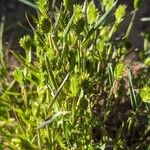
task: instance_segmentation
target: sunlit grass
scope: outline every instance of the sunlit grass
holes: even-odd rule
[[[149,64],[144,62],[148,56],[150,47],[148,45],[140,55],[141,59],[142,68],[140,68],[139,73],[133,74],[132,67],[134,63],[127,64],[124,60],[128,51],[126,44],[132,25],[129,24],[128,32],[122,37],[115,36],[120,26],[125,17],[126,5],[117,6],[117,2],[112,1],[113,5],[108,4],[101,2],[104,9],[101,13],[96,7],[93,2],[87,3],[86,2],[82,5],[73,5],[69,0],[65,0],[61,9],[54,7],[55,1],[53,1],[53,5],[54,9],[53,16],[49,16],[49,3],[45,0],[39,0],[33,6],[37,8],[38,17],[35,19],[36,27],[32,27],[34,36],[26,35],[20,39],[20,46],[25,50],[25,56],[12,52],[20,63],[13,73],[6,69],[2,63],[0,73],[1,77],[0,86],[0,149],[23,149],[27,150],[32,149],[50,150],[65,149],[86,149],[90,150],[101,149],[148,149],[149,143],[148,138],[150,130],[149,126],[150,118],[149,114],[150,110],[149,101],[149,87],[150,83],[149,74]],[[6,61],[3,56],[1,61]],[[133,4],[136,5],[136,12],[139,5]],[[7,76],[1,70],[4,69]],[[11,76],[11,80],[6,77]]]

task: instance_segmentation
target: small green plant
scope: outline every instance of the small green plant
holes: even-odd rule
[[[25,56],[12,52],[20,62],[20,66],[15,69],[12,76],[11,84],[1,83],[0,88],[0,113],[2,114],[0,124],[0,141],[1,149],[24,149],[55,150],[64,149],[68,150],[81,149],[87,149],[91,150],[98,149],[135,149],[148,147],[148,141],[143,142],[145,137],[149,131],[148,124],[140,128],[138,114],[142,115],[146,110],[147,114],[150,110],[149,103],[145,104],[145,100],[149,100],[149,87],[147,86],[148,72],[148,64],[143,70],[142,75],[135,77],[132,73],[132,66],[123,62],[127,49],[126,48],[124,39],[128,38],[130,30],[129,28],[128,34],[116,43],[116,33],[125,17],[126,5],[117,6],[117,2],[104,0],[101,3],[105,13],[100,12],[96,7],[92,1],[83,5],[75,5],[73,1],[63,0],[63,6],[59,9],[55,7],[52,18],[49,15],[49,0],[37,0],[36,5],[38,16],[36,21],[36,26],[33,30],[34,36],[27,35],[20,39],[20,44],[25,52]],[[123,105],[129,104],[129,109],[124,106],[125,110],[115,112]],[[138,143],[131,138],[137,133]],[[143,56],[147,56],[147,49],[141,57],[145,60]],[[138,9],[137,1],[134,2],[135,8]],[[114,20],[112,22],[108,21],[111,16]],[[135,88],[140,89],[140,93]],[[131,23],[128,27],[131,28]]]

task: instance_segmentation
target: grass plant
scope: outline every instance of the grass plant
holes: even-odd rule
[[[31,4],[37,9],[38,18],[34,19],[36,26],[32,27],[34,35],[26,35],[20,39],[20,45],[25,52],[25,56],[12,52],[20,63],[13,72],[6,71],[5,76],[3,71],[5,58],[3,57],[2,44],[0,44],[0,54],[1,58],[0,73],[1,78],[0,85],[0,149],[5,150],[9,149],[16,150],[57,150],[61,149],[80,150],[112,149],[116,150],[125,149],[135,149],[133,150],[149,149],[150,117],[150,89],[149,66],[149,51],[150,47],[148,35],[144,37],[145,41],[144,51],[140,53],[141,62],[144,67],[138,73],[134,74],[132,69],[133,63],[125,64],[124,60],[128,51],[126,44],[133,23],[132,19],[127,32],[123,37],[118,37],[117,33],[123,20],[126,18],[126,5],[117,5],[117,1],[111,0],[107,4],[105,0],[101,1],[102,11],[100,12],[93,2],[85,1],[83,5],[74,4],[71,0],[64,0],[60,8],[55,7],[55,0],[52,4],[53,10],[53,15],[49,16],[51,5],[48,0],[37,0],[35,4]],[[134,14],[138,9],[137,0],[134,1],[135,9]],[[4,29],[1,23],[1,31]],[[32,5],[26,1],[26,4]]]

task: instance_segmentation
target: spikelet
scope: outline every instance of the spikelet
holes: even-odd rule
[[[16,69],[13,74],[13,75],[15,79],[20,85],[24,86],[25,84],[23,71],[19,68],[16,68]]]
[[[114,3],[114,0],[103,0],[103,4],[105,7],[107,11]]]
[[[37,7],[39,11],[42,15],[44,15],[48,14],[49,8],[48,0],[38,0],[37,3]]]
[[[76,97],[79,92],[80,88],[79,77],[76,75],[71,77],[70,87],[71,93],[73,97]]]
[[[150,103],[150,86],[147,86],[143,87],[140,91],[140,95],[142,99],[143,102]]]
[[[24,36],[24,37],[20,39],[19,43],[22,48],[26,50],[29,50],[32,45],[32,40],[30,36],[31,35],[28,35]]]
[[[115,12],[115,15],[116,21],[118,24],[121,23],[126,13],[126,5],[120,5]]]
[[[150,66],[150,57],[149,57],[145,59],[144,63],[146,66]]]
[[[74,17],[75,15],[74,20],[75,25],[82,17],[82,6],[80,5],[75,5],[73,9],[74,15]]]
[[[91,1],[88,6],[87,9],[87,16],[88,22],[89,24],[93,24],[96,20],[98,16],[98,10],[94,4],[93,1]]]
[[[114,72],[114,76],[115,80],[121,80],[119,79],[123,78],[124,74],[126,68],[124,63],[118,63],[115,68]]]

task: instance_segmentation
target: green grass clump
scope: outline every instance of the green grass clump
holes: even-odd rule
[[[32,150],[36,149],[47,150],[68,149],[72,150],[77,149],[93,150],[98,149],[144,149],[148,148],[148,137],[150,130],[149,125],[149,114],[150,110],[149,99],[149,89],[150,81],[148,76],[149,66],[141,62],[141,72],[134,74],[132,68],[134,63],[125,64],[124,60],[127,53],[126,42],[128,37],[125,33],[124,37],[117,37],[117,32],[125,16],[126,5],[117,6],[117,2],[111,1],[107,4],[105,0],[100,4],[104,7],[102,13],[96,8],[93,2],[76,5],[65,0],[61,8],[54,7],[53,17],[49,15],[49,11],[50,5],[47,0],[38,0],[36,4],[38,16],[36,20],[36,27],[32,27],[34,36],[27,35],[20,39],[20,44],[25,52],[25,56],[12,52],[21,64],[11,74],[7,69],[6,74],[11,75],[10,79],[3,74],[0,84],[0,148],[5,149]],[[143,62],[148,58],[148,43],[144,50],[140,55]],[[2,62],[1,68],[5,69]],[[145,118],[145,122],[140,118]],[[129,28],[132,28],[130,23]]]

